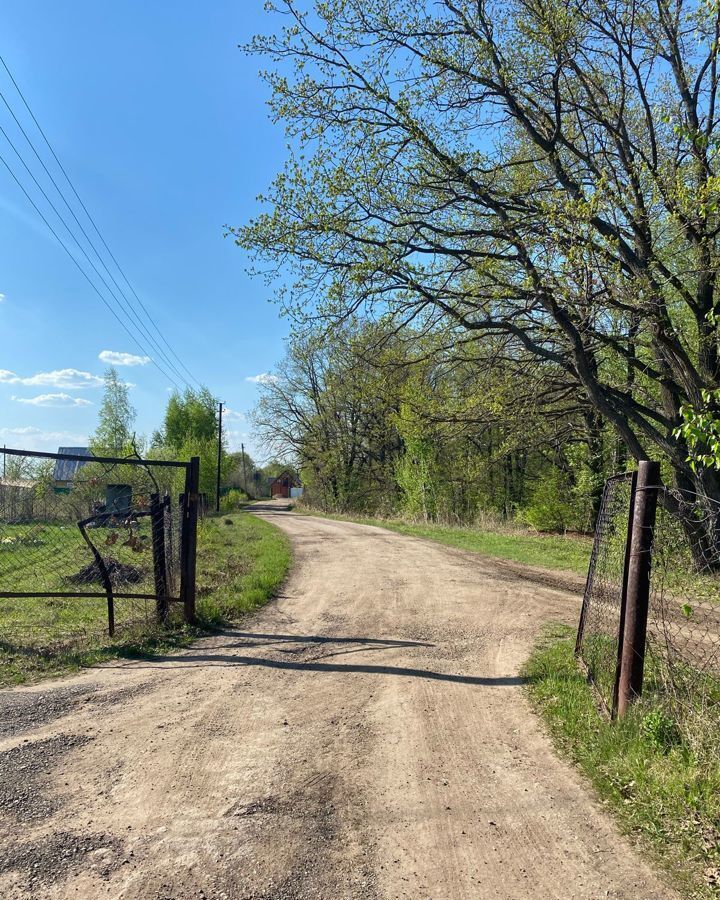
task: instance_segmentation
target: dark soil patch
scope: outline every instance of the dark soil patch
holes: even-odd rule
[[[68,752],[89,742],[91,738],[85,736],[65,734],[35,742],[25,742],[0,754],[0,815],[9,816],[19,823],[37,823],[48,817],[58,809],[60,803],[56,797],[46,795],[44,790],[58,760]]]
[[[116,587],[127,583],[137,583],[143,580],[144,574],[141,570],[131,565],[122,563],[111,557],[104,559],[105,566],[112,585]],[[73,584],[102,583],[103,578],[99,563],[95,560],[73,575],[67,577],[67,581]]]
[[[41,692],[0,691],[0,736],[9,736],[18,735],[67,715],[89,694],[95,689],[91,686],[76,686],[72,687],[55,688]]]
[[[66,879],[70,874],[95,870],[100,878],[106,879],[125,862],[122,842],[110,835],[93,833],[81,836],[68,832],[55,832],[45,837],[25,843],[6,845],[0,853],[0,874],[16,871],[36,897],[43,896],[37,892],[40,886]]]

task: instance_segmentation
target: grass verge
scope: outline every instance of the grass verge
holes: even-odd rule
[[[638,839],[656,861],[670,873],[683,895],[696,900],[720,897],[720,772],[714,740],[704,752],[691,747],[657,706],[640,701],[622,722],[611,722],[598,713],[592,692],[573,659],[574,634],[564,626],[551,628],[526,665],[524,675],[529,679],[529,694],[548,726],[554,742],[563,755],[571,758],[592,784],[602,802],[614,813],[623,830]]]
[[[164,630],[150,624],[119,629],[115,639],[110,639],[106,634],[107,616],[105,602],[64,601],[60,620],[53,615],[53,599],[34,599],[26,609],[40,622],[54,622],[43,630],[41,642],[24,640],[22,632],[10,632],[3,638],[3,614],[0,605],[0,687],[70,672],[114,658],[140,658],[186,645],[208,630],[232,622],[271,599],[284,579],[291,561],[290,545],[285,535],[272,525],[249,514],[242,512],[201,521],[198,531],[197,596],[198,625],[193,628],[178,623]],[[78,630],[76,638],[68,639],[67,634],[74,624]]]
[[[304,507],[297,507],[300,513],[376,526],[407,535],[429,539],[452,547],[533,566],[585,575],[592,547],[592,538],[581,536],[546,535],[523,532],[505,532],[484,530],[468,527],[413,523],[395,519],[374,518],[329,514]]]

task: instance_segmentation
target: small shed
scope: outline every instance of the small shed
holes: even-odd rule
[[[292,490],[300,487],[299,482],[292,473],[286,470],[271,481],[270,486],[270,495],[272,499],[279,498],[290,499]]]
[[[69,459],[58,458],[55,463],[53,474],[53,481],[56,488],[70,488],[75,478],[82,467],[86,465],[86,461]],[[86,447],[59,447],[58,452],[59,457],[68,456],[92,456],[91,451]]]

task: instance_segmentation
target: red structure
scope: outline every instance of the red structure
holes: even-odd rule
[[[271,498],[284,498],[289,499],[291,495],[291,488],[300,486],[298,482],[290,472],[284,471],[271,482],[270,487]]]

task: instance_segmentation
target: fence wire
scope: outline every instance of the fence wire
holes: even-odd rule
[[[184,484],[185,469],[131,458],[118,463],[95,458],[90,463],[69,459],[63,453],[50,458],[0,451],[3,462],[0,483],[0,644],[6,652],[39,651],[82,643],[85,638],[108,631],[108,590],[113,596],[114,628],[124,634],[138,626],[148,627],[156,622],[158,586],[167,598],[179,598],[182,513],[179,500]]]
[[[651,552],[650,585],[643,705],[661,709],[691,741],[720,724],[720,504],[714,499],[664,486],[653,486],[645,489],[659,492]],[[578,634],[577,651],[606,708],[614,712],[617,700],[618,661],[624,623],[622,600],[633,488],[632,475],[613,476],[606,484],[597,525]]]
[[[653,544],[644,696],[647,702],[663,703],[681,727],[690,726],[692,719],[698,719],[690,729],[696,737],[699,718],[703,720],[703,731],[720,724],[720,503],[708,497],[667,487],[660,487]]]
[[[628,523],[632,493],[633,475],[629,473],[612,477],[606,483],[598,516],[593,547],[584,597],[580,628],[578,633],[577,652],[585,664],[589,678],[595,685],[599,695],[608,710],[613,709],[621,624],[621,608]]]

